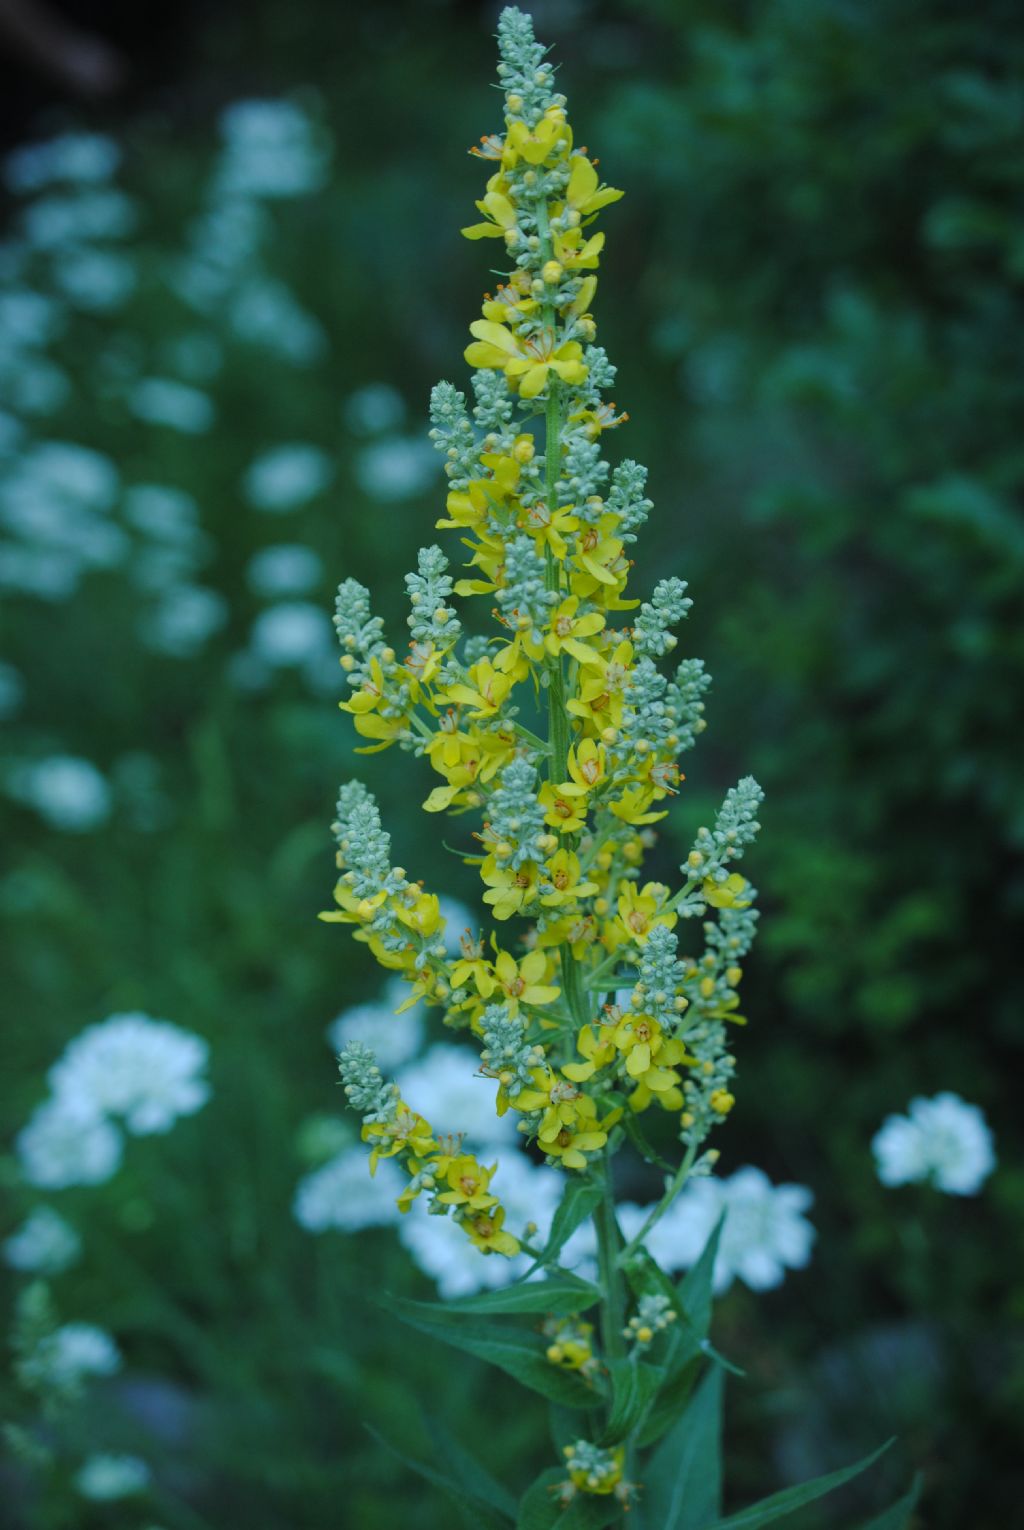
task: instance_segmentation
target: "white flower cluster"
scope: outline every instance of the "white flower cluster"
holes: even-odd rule
[[[94,1502],[113,1502],[145,1492],[150,1480],[149,1466],[138,1457],[126,1454],[97,1453],[87,1458],[74,1478],[76,1490],[85,1498]]]
[[[104,1182],[119,1168],[124,1139],[117,1121],[133,1136],[167,1132],[180,1116],[192,1114],[205,1104],[211,1091],[204,1076],[209,1045],[199,1037],[171,1023],[136,1014],[116,1015],[89,1027],[73,1040],[48,1075],[52,1093],[37,1109],[16,1142],[24,1179],[35,1186],[53,1189]]]
[[[45,1205],[36,1205],[19,1228],[6,1239],[3,1245],[4,1260],[9,1266],[22,1272],[46,1276],[52,1276],[62,1273],[76,1263],[81,1253],[81,1239],[77,1231],[54,1209]]]
[[[879,1179],[886,1187],[928,1181],[943,1192],[958,1195],[976,1195],[996,1165],[993,1136],[981,1109],[948,1090],[931,1098],[915,1097],[910,1103],[907,1115],[890,1114],[871,1142]]]
[[[116,1342],[107,1331],[95,1325],[83,1322],[71,1322],[63,1325],[39,1340],[32,1354],[23,1364],[23,1371],[31,1385],[39,1390],[67,1391],[79,1387],[87,1378],[113,1375],[121,1368],[122,1358]]]

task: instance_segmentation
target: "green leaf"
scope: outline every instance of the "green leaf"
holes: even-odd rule
[[[576,1375],[559,1369],[547,1360],[537,1336],[533,1333],[513,1325],[486,1324],[468,1319],[459,1311],[397,1297],[388,1297],[382,1304],[403,1322],[416,1329],[486,1361],[503,1370],[525,1386],[567,1407],[585,1408],[594,1406],[599,1395]]]
[[[591,1179],[582,1178],[577,1175],[568,1180],[564,1194],[554,1216],[549,1237],[540,1261],[546,1264],[555,1259],[560,1250],[580,1225],[591,1216],[603,1198],[603,1185]]]
[[[512,1314],[541,1312],[559,1314],[574,1314],[584,1312],[601,1300],[602,1293],[599,1287],[565,1270],[547,1279],[517,1284],[446,1304],[433,1304],[437,1310],[480,1313]]]
[[[612,1391],[611,1413],[600,1443],[604,1447],[617,1444],[643,1422],[665,1377],[664,1368],[633,1358],[609,1360],[608,1369]]]
[[[863,1525],[860,1530],[908,1530],[922,1490],[923,1479],[919,1474],[914,1480],[909,1491],[886,1510]]]
[[[434,1413],[424,1411],[422,1415],[424,1425],[439,1453],[439,1457],[451,1467],[467,1492],[476,1499],[493,1507],[508,1521],[514,1521],[517,1510],[516,1496],[489,1472],[455,1437]]]
[[[713,1367],[706,1374],[682,1415],[655,1452],[646,1471],[645,1522],[659,1530],[705,1530],[721,1511],[721,1433],[723,1375],[719,1368]]]
[[[512,1521],[511,1513],[506,1514],[492,1504],[485,1498],[480,1498],[460,1480],[449,1476],[431,1464],[422,1462],[408,1455],[385,1436],[368,1424],[363,1424],[367,1431],[377,1442],[398,1459],[409,1469],[449,1495],[461,1509],[469,1511],[474,1517],[470,1522],[484,1530],[507,1530]]]
[[[700,1356],[693,1356],[667,1378],[653,1402],[637,1438],[637,1447],[644,1449],[656,1443],[679,1415],[688,1402],[702,1368],[703,1363]]]
[[[521,1501],[515,1530],[601,1530],[621,1517],[623,1511],[621,1503],[612,1495],[596,1496],[579,1493],[567,1505],[563,1505],[552,1489],[558,1484],[566,1480],[566,1472],[553,1468],[546,1471],[528,1488]]]
[[[700,1257],[677,1286],[677,1296],[690,1329],[701,1339],[705,1339],[710,1331],[713,1297],[713,1279],[714,1267],[724,1223],[724,1214],[714,1228]]]
[[[709,1530],[757,1530],[826,1495],[867,1470],[894,1442],[890,1440],[869,1455],[851,1466],[785,1490],[722,1520],[716,1520]]]

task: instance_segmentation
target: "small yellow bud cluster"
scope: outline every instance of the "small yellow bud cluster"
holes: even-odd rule
[[[652,1344],[657,1334],[672,1325],[677,1319],[677,1314],[667,1296],[663,1294],[642,1296],[637,1312],[629,1321],[623,1332],[624,1337],[631,1342],[638,1351],[644,1350]]]

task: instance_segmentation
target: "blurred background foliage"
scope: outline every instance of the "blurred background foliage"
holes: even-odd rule
[[[666,868],[735,777],[750,769],[768,792],[753,875],[764,895],[763,933],[745,982],[739,1106],[721,1136],[724,1169],[750,1162],[814,1188],[819,1235],[812,1267],[765,1297],[734,1289],[720,1306],[716,1342],[750,1372],[730,1387],[731,1502],[841,1464],[898,1432],[895,1490],[912,1462],[928,1474],[922,1522],[941,1530],[1005,1527],[1019,1499],[1024,1310],[1020,1106],[1023,732],[1021,331],[1024,23],[1017,5],[917,0],[551,2],[534,6],[539,31],[557,46],[577,133],[628,197],[610,216],[597,315],[631,419],[614,447],[649,464],[656,511],[637,552],[640,586],[671,570],[688,578],[696,603],[682,642],[714,675],[709,721],[662,850]],[[3,407],[23,422],[18,454],[40,439],[78,442],[115,463],[121,482],[177,485],[199,503],[208,632],[171,652],[151,639],[165,593],[123,561],[89,568],[61,598],[3,591],[4,658],[25,678],[24,698],[4,728],[7,1132],[12,1136],[43,1093],[43,1073],[76,1030],[112,1011],[139,1008],[197,1030],[211,1042],[214,1102],[169,1138],[134,1144],[126,1169],[103,1191],[62,1191],[58,1201],[88,1234],[89,1258],[58,1285],[60,1313],[114,1328],[131,1368],[111,1391],[103,1425],[155,1461],[162,1524],[434,1529],[450,1514],[366,1438],[360,1421],[385,1422],[416,1447],[433,1412],[515,1484],[546,1461],[542,1419],[500,1380],[408,1339],[366,1305],[374,1287],[429,1292],[387,1231],[309,1238],[290,1214],[306,1118],[340,1105],[323,1028],[336,1011],[379,990],[369,959],[315,917],[331,888],[330,822],[336,781],[368,767],[404,864],[471,898],[471,883],[419,813],[427,767],[391,753],[357,762],[325,668],[259,658],[260,599],[245,571],[261,546],[304,543],[325,571],[306,597],[329,612],[333,584],[351,573],[374,588],[377,608],[401,631],[404,575],[441,505],[441,479],[417,446],[430,383],[465,376],[460,352],[481,284],[480,249],[459,239],[482,173],[461,151],[496,124],[490,9],[464,5],[256,1],[188,13],[170,51],[167,19],[118,39],[132,65],[120,94],[88,106],[24,84],[4,108],[8,147],[76,125],[107,131],[124,147],[132,290],[112,311],[71,304],[51,348],[67,386],[28,409],[18,373]],[[217,116],[232,100],[285,95],[303,105],[331,162],[320,189],[261,205],[256,235],[217,219]],[[884,1114],[944,1087],[982,1105],[995,1129],[1001,1167],[977,1200],[879,1186],[868,1145]],[[110,820],[90,833],[61,833],[17,799],[17,770],[53,753],[90,759],[113,786]],[[241,485],[260,452],[294,440],[320,449],[331,478],[286,520],[254,509]],[[139,1524],[136,1511],[29,1496],[8,1476],[13,1525]],[[141,416],[139,381],[153,375],[186,385],[216,413],[191,427]],[[239,319],[237,294],[251,282],[277,285],[269,321]],[[376,425],[344,402],[374,382],[399,390]],[[8,196],[5,237],[23,247],[21,201]],[[11,1225],[29,1203],[7,1159]],[[43,291],[51,255],[32,251],[28,280]],[[856,1497],[805,1524],[847,1524]]]

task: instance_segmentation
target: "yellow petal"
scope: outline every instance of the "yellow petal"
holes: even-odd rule
[[[542,391],[547,381],[548,371],[548,364],[542,363],[530,367],[523,376],[520,385],[520,396],[524,398],[534,398]],[[561,372],[561,364],[554,363],[555,367]]]
[[[570,205],[578,208],[596,192],[599,184],[597,172],[591,162],[583,154],[574,158],[566,195]]]

